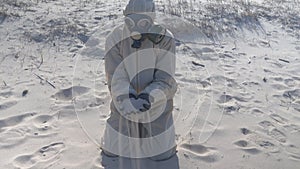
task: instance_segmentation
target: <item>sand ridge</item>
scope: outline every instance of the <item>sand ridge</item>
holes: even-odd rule
[[[121,11],[126,1],[74,1],[67,3],[61,0],[39,1],[2,0],[4,12],[0,11],[0,162],[0,168],[10,169],[17,168],[39,169],[78,168],[102,169],[135,168],[187,169],[194,168],[278,168],[294,169],[299,165],[300,159],[300,91],[299,30],[296,19],[298,15],[292,15],[293,9],[282,18],[278,17],[276,13],[286,9],[284,5],[276,11],[269,11],[269,3],[256,5],[261,18],[251,26],[263,28],[256,31],[249,29],[237,30],[234,37],[216,35],[223,40],[208,38],[208,33],[195,28],[184,19],[176,19],[177,23],[164,25],[174,32],[177,39],[176,44],[177,61],[175,77],[179,85],[175,98],[174,115],[178,148],[177,155],[166,161],[156,162],[146,159],[109,158],[102,155],[99,146],[109,112],[110,97],[105,78],[103,57],[105,37],[111,32],[112,28],[122,23]],[[157,21],[164,23],[172,22],[166,17],[160,16]],[[282,26],[285,17],[290,17],[290,22]],[[299,4],[288,1],[297,8]],[[266,13],[261,13],[261,9],[266,9]]]

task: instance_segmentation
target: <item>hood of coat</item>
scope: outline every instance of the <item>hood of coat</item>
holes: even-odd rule
[[[127,16],[131,14],[136,14],[143,13],[148,15],[154,19],[155,15],[154,16],[155,8],[155,2],[154,4],[153,0],[130,0],[125,9],[123,12],[124,16]]]

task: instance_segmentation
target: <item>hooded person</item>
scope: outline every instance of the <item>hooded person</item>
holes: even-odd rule
[[[112,100],[110,106],[111,111],[110,116],[107,121],[105,132],[102,141],[102,149],[104,154],[108,156],[119,156],[133,158],[149,158],[153,160],[164,160],[169,158],[176,154],[175,133],[172,114],[173,108],[173,98],[177,89],[177,84],[174,78],[175,70],[175,39],[170,31],[159,25],[154,22],[155,16],[155,3],[151,0],[130,0],[124,11],[123,10],[125,23],[115,28],[107,37],[105,48],[106,52],[105,59],[105,69],[108,85]]]

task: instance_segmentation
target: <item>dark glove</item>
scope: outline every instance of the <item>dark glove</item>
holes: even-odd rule
[[[139,110],[143,112],[150,110],[151,108],[151,104],[153,103],[154,99],[154,98],[147,93],[142,93],[138,95],[138,98],[142,99],[146,101],[147,102],[143,104],[143,108],[141,109]]]
[[[120,102],[124,100],[124,99],[128,99],[129,97],[129,99],[133,98],[137,99],[137,96],[134,94],[131,93],[127,94],[121,95],[117,97],[117,101]]]

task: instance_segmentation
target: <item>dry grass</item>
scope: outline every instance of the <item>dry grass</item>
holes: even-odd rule
[[[188,20],[200,29],[206,34],[206,36],[213,40],[219,40],[226,36],[235,37],[240,32],[247,30],[258,34],[265,33],[260,23],[261,18],[273,22],[277,22],[281,24],[284,29],[292,31],[298,36],[300,35],[299,31],[300,29],[300,9],[299,0],[285,0],[267,1],[262,4],[258,4],[251,1],[239,0],[226,1],[224,0],[208,0],[208,3],[204,3],[200,1],[192,0],[156,0],[160,12],[181,17]]]
[[[267,1],[261,5],[252,2],[248,0],[233,0],[229,1],[223,0],[207,0],[207,4],[197,0],[156,0],[157,7],[157,11],[167,14],[181,17],[187,20],[197,27],[209,38],[215,41],[221,40],[225,37],[232,37],[234,38],[242,32],[247,30],[257,34],[263,34],[264,32],[260,22],[263,19],[272,22],[277,22],[281,24],[283,28],[295,34],[300,38],[300,13],[299,0],[283,0]],[[70,18],[53,18],[53,22],[59,22],[59,19],[65,19],[68,21],[64,24],[54,24],[54,26],[43,25],[41,30],[43,35],[47,36],[47,41],[52,41],[64,37],[78,37],[84,40],[85,38],[80,35],[84,35],[87,30],[83,30],[81,26],[76,23]],[[31,7],[44,3],[54,2],[58,0],[0,0],[0,24],[6,19],[12,17],[21,17],[26,14],[26,11],[29,11]],[[77,0],[77,5],[84,7],[91,4],[104,4],[107,2],[103,0]],[[114,5],[124,7],[128,0],[113,0]],[[116,8],[116,11],[106,11],[111,14],[119,13]],[[27,32],[26,37],[31,37]],[[38,36],[36,38],[44,38]],[[36,37],[33,37],[34,42]],[[48,33],[46,35],[43,31]]]

